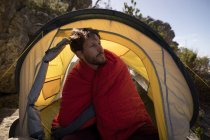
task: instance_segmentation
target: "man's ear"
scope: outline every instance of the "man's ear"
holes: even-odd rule
[[[78,58],[82,60],[84,59],[84,57],[82,51],[76,51],[75,53]]]

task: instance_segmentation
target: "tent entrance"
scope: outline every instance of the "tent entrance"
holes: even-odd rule
[[[155,73],[155,69],[150,60],[147,56],[142,48],[136,43],[130,39],[118,34],[110,32],[100,30],[100,34],[102,39],[101,42],[103,47],[113,52],[121,58],[128,66],[135,80],[139,84],[146,90],[150,99],[150,103],[153,99],[153,93],[160,94],[160,89],[159,85],[157,81],[157,76]],[[66,45],[63,50],[59,54],[59,55],[49,62],[48,68],[45,81],[43,87],[35,104],[36,107],[40,109],[44,108],[60,98],[60,92],[62,91],[62,87],[65,80],[66,74],[72,68],[72,64],[74,64],[76,59],[75,59],[74,55],[70,50],[69,45]],[[48,48],[52,48],[64,38],[68,37],[73,29],[64,29],[66,30],[59,29],[53,38]],[[162,96],[155,96],[155,102],[157,110],[162,110],[162,103],[157,103],[163,101],[159,98]],[[162,119],[157,118],[162,118],[161,114],[156,114],[156,118],[160,123],[162,120],[162,125],[159,125],[159,130],[164,130],[164,123]],[[151,85],[155,82],[154,86]],[[152,111],[151,114],[155,114]]]
[[[152,99],[152,91],[148,85],[150,84],[151,85],[150,81],[153,81],[153,79],[158,79],[155,73],[155,68],[152,64],[149,57],[146,56],[148,56],[142,48],[133,41],[121,35],[119,35],[115,33],[104,31],[100,31],[101,38],[102,38],[101,42],[103,47],[113,52],[121,58],[129,67],[135,71],[134,75],[137,75],[134,77],[138,77],[138,82],[143,81],[148,84],[144,84],[144,90],[148,90],[150,98]],[[40,104],[46,105],[50,103],[51,102],[47,102],[47,104],[39,103],[39,101],[49,100],[53,100],[52,99],[57,92],[58,94],[61,89],[60,85],[62,85],[64,76],[66,72],[68,67],[68,63],[73,59],[74,55],[70,50],[69,45],[66,45],[66,46],[57,57],[52,60],[49,64],[47,73],[44,85],[39,98],[36,103],[37,106],[40,106]],[[64,38],[68,37],[73,29],[59,29],[53,38],[53,39],[50,44],[52,44],[47,48],[53,48],[60,41]],[[148,72],[152,73],[153,71],[153,74],[149,80],[149,77]],[[158,86],[158,82],[154,85]],[[156,88],[156,92],[160,88]]]

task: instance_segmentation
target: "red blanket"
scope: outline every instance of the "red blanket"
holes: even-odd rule
[[[71,122],[83,111],[92,103],[93,103],[96,114],[96,117],[87,123],[85,127],[90,125],[96,122],[100,133],[103,140],[124,140],[128,138],[136,129],[147,123],[151,124],[151,120],[146,111],[143,103],[137,91],[129,73],[127,67],[121,59],[114,54],[106,50],[105,49],[105,53],[107,60],[106,64],[102,65],[96,70],[91,69],[88,65],[81,61],[77,64],[69,74],[62,93],[63,98],[62,99],[60,112],[58,118],[58,123],[62,126],[67,126]]]

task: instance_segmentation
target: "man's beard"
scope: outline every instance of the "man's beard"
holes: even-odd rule
[[[87,55],[84,56],[86,61],[91,64],[94,65],[102,65],[106,63],[106,56],[105,58],[104,53],[99,53],[98,55],[94,57],[86,56]]]

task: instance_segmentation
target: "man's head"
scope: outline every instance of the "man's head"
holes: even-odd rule
[[[83,28],[81,29],[74,29],[70,37],[71,42],[70,46],[72,51],[82,60],[90,66],[95,69],[97,69],[98,66],[104,64],[106,61],[105,54],[104,56],[104,51],[101,45],[100,41],[100,37],[97,31],[89,28]]]

